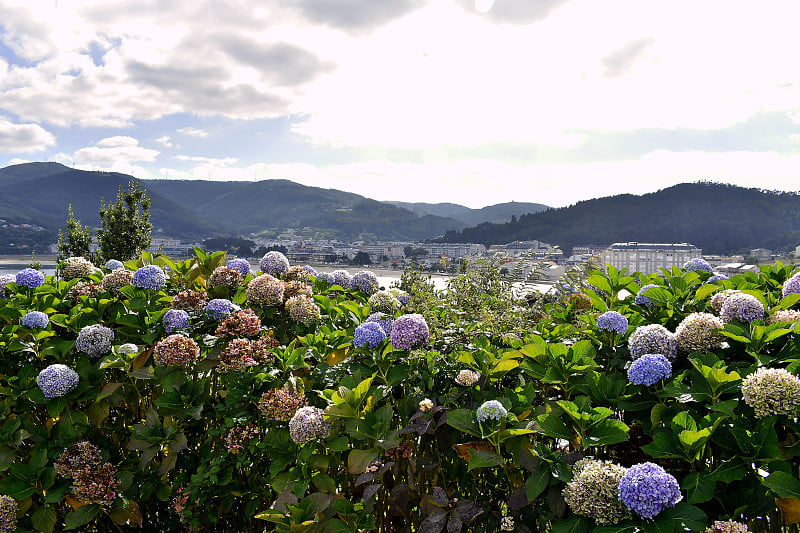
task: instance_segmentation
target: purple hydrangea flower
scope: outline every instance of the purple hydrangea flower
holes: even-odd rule
[[[382,341],[386,339],[386,333],[382,327],[376,322],[364,322],[355,329],[353,340],[354,346],[359,347],[367,345],[372,348],[378,346]]]
[[[335,284],[335,280],[334,276],[330,273],[324,272],[318,272],[320,273],[316,274],[317,281],[323,282],[329,285],[331,285]]]
[[[189,316],[187,312],[183,310],[173,309],[169,309],[164,315],[162,319],[162,323],[166,332],[171,333],[177,330],[186,328],[189,324]]]
[[[238,258],[234,259],[227,260],[226,267],[230,269],[239,272],[243,276],[247,276],[251,274],[251,267],[250,263],[245,259]]]
[[[206,313],[208,317],[214,320],[221,320],[231,312],[234,310],[234,304],[230,301],[226,299],[212,299],[206,306]]]
[[[349,273],[345,270],[337,270],[332,273],[335,284],[347,289],[351,288],[351,277]]]
[[[365,322],[374,322],[380,325],[384,331],[388,336],[391,332],[394,320],[391,316],[385,313],[381,312],[376,312],[369,315]]]
[[[790,294],[800,293],[800,271],[788,279],[783,283],[782,291],[782,295],[786,296]]]
[[[162,289],[166,284],[166,274],[158,265],[145,265],[137,270],[134,274],[132,285],[135,287],[143,289],[156,291]]]
[[[632,466],[623,476],[619,485],[619,500],[629,509],[639,514],[642,518],[649,519],[655,517],[665,509],[676,505],[682,498],[677,480],[658,465],[648,462]]]
[[[724,280],[728,280],[730,278],[724,274],[715,274],[708,279],[707,282],[712,282]]]
[[[677,354],[677,344],[673,334],[659,324],[651,324],[643,326],[638,326],[628,339],[628,346],[631,354],[635,359],[646,354],[661,354],[670,359],[674,359]]]
[[[477,409],[476,414],[477,419],[480,423],[490,419],[497,420],[505,420],[509,414],[506,409],[498,400],[490,400],[485,402]]]
[[[427,344],[429,336],[429,328],[423,316],[419,314],[406,314],[396,319],[393,324],[391,330],[391,343],[393,347],[406,350]]]
[[[10,274],[4,274],[0,276],[0,299],[5,299],[11,296],[12,292],[7,286],[8,284],[17,282],[14,275]]]
[[[628,370],[628,378],[631,383],[635,385],[644,385],[649,386],[654,384],[663,379],[668,379],[672,374],[672,369],[670,361],[663,354],[645,354],[632,362]]]
[[[15,531],[17,528],[17,519],[16,515],[18,510],[18,505],[16,500],[10,496],[0,495],[0,532],[5,533]]]
[[[278,251],[268,251],[262,258],[260,262],[260,270],[264,273],[266,273],[276,277],[279,277],[289,270],[289,262],[285,255]]]
[[[606,331],[615,332],[621,335],[626,333],[628,326],[628,321],[626,317],[618,312],[614,311],[606,311],[597,318],[597,326],[599,330]]]
[[[311,275],[316,277],[318,275],[317,272],[312,266],[308,265],[303,265],[302,268],[310,273]]]
[[[734,319],[744,322],[751,322],[754,320],[763,320],[765,315],[764,305],[755,297],[745,293],[737,292],[729,296],[725,300],[720,311],[720,317],[725,323],[729,323]]]
[[[110,328],[97,324],[84,326],[80,331],[76,340],[76,346],[78,350],[92,357],[96,357],[109,352],[112,348],[112,343],[114,339],[114,332]]]
[[[324,412],[321,408],[307,406],[299,408],[289,422],[289,430],[290,436],[295,443],[302,444],[313,439],[321,439],[327,437],[330,433],[331,426],[329,422],[324,421]]]
[[[379,286],[379,284],[376,275],[370,271],[358,271],[351,279],[350,285],[352,289],[360,291],[369,294],[376,292]]]
[[[711,265],[705,260],[701,258],[696,258],[688,261],[684,264],[683,268],[688,271],[705,271],[709,273],[713,273],[713,269]]]
[[[653,284],[646,284],[638,291],[634,299],[634,303],[638,305],[650,307],[654,307],[655,304],[644,294],[645,291],[651,288],[659,287],[659,285]]]
[[[31,329],[42,329],[47,327],[49,323],[49,319],[46,313],[38,311],[32,311],[27,313],[23,316],[21,320],[21,324]]]
[[[63,396],[67,394],[76,388],[79,382],[79,376],[74,370],[62,364],[54,364],[48,366],[39,373],[36,380],[38,386],[41,390],[45,398],[51,399]]]
[[[110,259],[105,263],[104,268],[108,270],[115,270],[122,269],[124,268],[124,264],[120,261],[115,259]]]
[[[24,286],[32,289],[41,286],[45,280],[45,275],[40,271],[30,268],[25,268],[17,273],[15,279],[16,284],[21,287]]]

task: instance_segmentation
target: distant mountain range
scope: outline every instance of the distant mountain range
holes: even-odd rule
[[[303,234],[351,240],[366,238],[419,241],[440,236],[449,230],[458,230],[485,221],[506,221],[547,207],[540,204],[513,203],[474,209],[454,204],[405,204],[393,202],[380,202],[355,194],[337,190],[303,186],[288,180],[275,179],[256,182],[229,182],[194,180],[141,180],[152,201],[151,218],[155,230],[174,237],[192,240],[218,235],[242,235],[264,232],[269,235],[276,235],[290,228],[300,230]],[[115,200],[118,189],[134,177],[125,174],[76,170],[57,163],[28,163],[0,168],[0,218],[17,223],[29,223],[44,227],[46,231],[41,238],[52,235],[65,225],[68,204],[72,204],[75,215],[82,223],[95,226],[100,224],[98,212],[101,196],[107,203]],[[0,230],[0,242],[20,238],[17,231],[13,237]]]
[[[513,222],[498,224],[487,222],[470,228],[448,231],[440,241],[482,243],[487,245],[534,239],[560,246],[568,254],[575,245],[605,245],[616,242],[689,242],[701,248],[705,254],[747,253],[751,249],[762,247],[780,251],[790,251],[800,244],[800,194],[782,193],[716,183],[700,182],[683,184],[640,196],[626,194],[580,202],[568,207],[523,215]]]

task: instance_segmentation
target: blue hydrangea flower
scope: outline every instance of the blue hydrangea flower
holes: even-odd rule
[[[391,330],[391,343],[393,347],[406,350],[427,344],[429,336],[429,329],[427,323],[422,315],[418,314],[406,314],[396,319],[393,324]]]
[[[725,323],[729,323],[734,319],[744,322],[751,322],[754,320],[763,320],[765,315],[765,310],[763,304],[755,297],[749,294],[738,292],[727,297],[722,306],[720,312],[720,317]]]
[[[379,345],[387,336],[383,328],[376,322],[364,322],[357,327],[354,333],[353,342],[354,346],[359,347],[366,345],[373,348]]]
[[[351,286],[351,275],[345,270],[337,270],[332,273],[334,280],[334,284],[338,285],[344,288],[349,289]]]
[[[208,317],[214,320],[221,320],[231,312],[234,310],[234,304],[230,301],[226,299],[212,299],[206,306],[206,313]]]
[[[186,328],[189,324],[189,316],[187,312],[183,310],[173,309],[169,309],[164,315],[162,319],[162,323],[166,332],[171,333],[177,330]]]
[[[506,420],[508,413],[505,407],[497,400],[490,400],[485,402],[477,409],[476,414],[478,422],[483,422],[489,419],[498,420]]]
[[[5,299],[11,296],[12,292],[11,289],[7,288],[8,284],[17,282],[14,275],[10,274],[4,274],[0,276],[0,299]]]
[[[166,284],[166,274],[158,265],[145,265],[137,270],[134,274],[132,285],[135,287],[154,291],[162,289]]]
[[[640,357],[631,363],[627,373],[629,381],[633,384],[650,386],[661,380],[670,378],[672,374],[672,369],[670,361],[663,354],[645,354]]]
[[[650,288],[660,287],[655,284],[646,284],[638,291],[634,299],[634,303],[642,306],[653,307],[654,303],[643,293]]]
[[[795,274],[784,282],[782,289],[782,294],[784,297],[790,294],[800,293],[800,272]]]
[[[661,354],[673,360],[677,354],[677,343],[673,334],[664,327],[658,324],[650,324],[637,327],[628,339],[628,345],[630,354],[635,358],[641,357],[646,354]]]
[[[123,263],[121,261],[114,259],[110,259],[105,263],[104,268],[108,270],[116,270],[125,268]]]
[[[96,357],[109,352],[112,348],[112,343],[114,339],[114,332],[110,328],[97,324],[84,326],[79,332],[76,341],[76,346],[78,350],[92,357]]]
[[[381,312],[376,312],[369,315],[365,322],[374,322],[380,325],[382,329],[383,329],[387,336],[391,334],[392,327],[394,320],[391,316],[385,313]]]
[[[46,313],[38,311],[32,311],[27,313],[23,316],[21,320],[21,324],[31,329],[42,329],[47,327],[49,323],[49,319]]]
[[[674,507],[682,498],[677,480],[658,465],[647,462],[632,466],[623,476],[619,485],[619,500],[630,510],[635,512],[645,519],[653,518],[667,508]]]
[[[42,370],[38,375],[36,381],[45,398],[51,399],[60,397],[67,394],[76,388],[79,382],[79,376],[75,371],[62,364],[53,364]]]
[[[713,269],[711,265],[705,260],[701,258],[696,258],[688,261],[684,264],[683,268],[688,271],[705,271],[709,273],[713,273]]]
[[[290,265],[288,260],[284,254],[278,251],[268,251],[262,258],[260,262],[260,270],[275,277],[280,277],[289,269]]]
[[[45,280],[45,275],[40,271],[30,268],[25,268],[17,273],[15,279],[16,284],[20,287],[24,286],[32,289],[41,286]]]
[[[372,271],[358,271],[351,279],[350,284],[351,288],[369,294],[371,294],[377,291],[379,287],[377,277]]]
[[[730,278],[724,274],[715,274],[708,279],[707,282],[712,282],[724,280],[728,280]]]
[[[316,274],[317,281],[323,282],[329,285],[331,285],[335,284],[335,280],[334,276],[330,273],[324,272],[318,272],[320,273]]]
[[[303,265],[302,268],[310,273],[312,276],[317,277],[318,275],[317,271],[311,266],[309,265]]]
[[[607,311],[600,315],[596,321],[598,329],[604,331],[615,332],[621,335],[626,333],[628,326],[628,321],[626,317],[618,312],[614,311]]]
[[[227,260],[226,267],[230,269],[239,272],[243,276],[247,276],[251,274],[251,267],[250,263],[245,259],[238,258],[234,259]]]

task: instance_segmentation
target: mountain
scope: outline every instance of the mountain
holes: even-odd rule
[[[445,242],[473,242],[487,245],[534,239],[558,245],[567,253],[576,245],[587,244],[607,245],[616,242],[689,242],[703,249],[703,253],[714,254],[742,253],[759,246],[776,250],[790,250],[800,244],[800,194],[775,192],[708,182],[682,184],[640,196],[626,194],[580,202],[568,207],[548,210],[519,217],[517,221],[501,224],[485,223],[458,231],[448,231],[440,241]]]
[[[456,219],[464,223],[464,226],[473,226],[484,222],[499,223],[509,222],[514,217],[519,217],[526,214],[539,212],[549,208],[543,204],[523,202],[512,202],[497,204],[478,209],[472,209],[458,204],[448,203],[416,203],[392,201],[388,203],[410,210],[421,216],[428,214]]]
[[[8,166],[0,169],[0,187],[60,173],[70,170],[70,168],[59,163],[49,162],[35,162]]]

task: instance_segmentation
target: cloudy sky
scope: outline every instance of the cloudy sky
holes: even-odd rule
[[[454,202],[474,207],[515,200],[562,206],[584,199],[627,192],[641,194],[681,182],[705,179],[771,189],[800,190],[800,1],[692,0],[260,0],[4,0],[0,5],[0,166],[28,161],[56,161],[79,168],[116,170],[144,178],[242,180],[285,178],[309,185],[347,190],[380,200]]]

